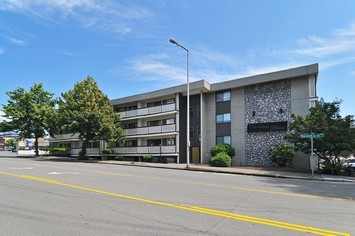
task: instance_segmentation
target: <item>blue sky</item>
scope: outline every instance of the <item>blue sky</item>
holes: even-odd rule
[[[341,111],[342,115],[355,115],[354,97],[355,73],[355,1],[351,0],[185,0],[132,0],[128,1],[108,0],[0,0],[0,104],[6,104],[8,99],[6,92],[21,87],[27,90],[35,83],[43,83],[44,88],[59,97],[61,93],[73,88],[75,83],[83,80],[89,75],[94,77],[102,91],[111,99],[147,92],[175,85],[186,83],[186,51],[168,42],[170,38],[174,38],[190,50],[190,81],[205,79],[211,83],[310,64],[319,63],[318,96],[332,102],[336,98],[342,99]]]

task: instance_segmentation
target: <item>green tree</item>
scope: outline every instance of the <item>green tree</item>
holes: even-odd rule
[[[11,139],[7,139],[5,142],[5,147],[14,147],[16,140],[12,138]]]
[[[310,109],[310,113],[305,117],[294,115],[292,115],[293,122],[291,123],[289,128],[290,132],[286,137],[287,140],[294,145],[296,151],[300,151],[307,154],[311,152],[310,139],[299,138],[302,133],[324,133],[324,138],[318,138],[314,139],[314,149],[315,153],[320,159],[324,160],[325,168],[334,174],[340,166],[340,153],[345,150],[352,151],[355,147],[355,121],[352,115],[345,116],[343,119],[340,114],[340,106],[341,102],[339,99],[332,102],[325,102],[322,98],[316,105],[315,107]]]
[[[53,99],[53,94],[44,90],[41,83],[37,84],[35,83],[28,92],[22,88],[18,88],[14,91],[6,92],[9,97],[8,104],[3,106],[4,117],[8,118],[9,121],[7,121],[1,125],[7,131],[11,131],[15,130],[19,132],[20,138],[24,138],[35,137],[35,155],[38,156],[38,138],[43,137],[48,133],[52,136],[55,129],[56,117],[55,105],[57,104],[57,99]]]
[[[62,128],[67,132],[79,134],[79,137],[82,142],[82,149],[79,154],[79,158],[86,159],[87,148],[90,141],[95,141],[102,140],[110,142],[118,142],[123,141],[124,133],[120,125],[120,118],[111,105],[107,96],[102,93],[97,84],[92,77],[88,76],[86,80],[76,83],[73,89],[65,93],[62,93],[62,98],[59,104],[59,111]]]

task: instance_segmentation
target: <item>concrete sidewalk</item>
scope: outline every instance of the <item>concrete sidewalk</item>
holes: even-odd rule
[[[312,177],[311,171],[307,172],[296,171],[290,168],[278,168],[256,167],[242,167],[238,166],[226,167],[215,167],[207,165],[199,164],[190,164],[188,169],[185,164],[167,163],[134,162],[118,161],[112,161],[108,160],[106,161],[97,161],[98,163],[107,164],[123,165],[143,167],[161,168],[172,169],[176,169],[192,171],[199,171],[232,174],[247,175],[267,177],[282,178],[286,178],[308,180],[326,181],[341,182],[351,182],[355,183],[355,177],[336,175],[329,175],[315,174]]]

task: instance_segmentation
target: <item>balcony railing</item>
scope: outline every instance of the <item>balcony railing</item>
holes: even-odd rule
[[[112,148],[116,154],[138,154],[142,155],[147,154],[157,154],[161,153],[164,154],[171,153],[175,153],[176,151],[176,146],[142,146],[138,147],[124,147]]]
[[[155,126],[143,127],[128,129],[125,130],[127,136],[132,135],[136,135],[151,134],[162,133],[175,132],[176,130],[176,125],[174,124],[168,124],[170,125]]]
[[[175,103],[172,104],[162,105],[161,106],[147,107],[134,110],[130,110],[121,112],[119,112],[121,119],[134,117],[141,116],[149,115],[154,114],[167,112],[176,110],[175,105]]]
[[[55,137],[51,137],[50,140],[50,141],[59,140],[74,139],[74,140],[79,139],[79,134],[76,134],[71,133],[67,134],[56,134]]]

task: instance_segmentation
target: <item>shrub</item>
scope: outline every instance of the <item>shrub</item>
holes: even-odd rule
[[[224,152],[220,152],[215,156],[211,158],[211,164],[212,166],[223,167],[227,167],[231,165],[231,158],[228,154]]]
[[[124,159],[124,157],[122,156],[117,156],[116,155],[115,160],[119,161],[123,161]]]
[[[271,161],[275,163],[279,166],[284,167],[293,165],[292,164],[292,159],[294,155],[295,151],[292,145],[287,143],[283,143],[271,149],[270,149],[269,153]]]
[[[232,158],[235,154],[235,150],[231,145],[227,144],[217,144],[212,147],[210,152],[212,157],[216,156],[219,153],[225,152],[228,156]]]
[[[108,148],[109,149],[102,149],[102,154],[106,155],[113,154],[113,150]]]
[[[143,157],[143,158],[146,162],[150,162],[153,158],[153,155],[149,154],[145,154]]]

